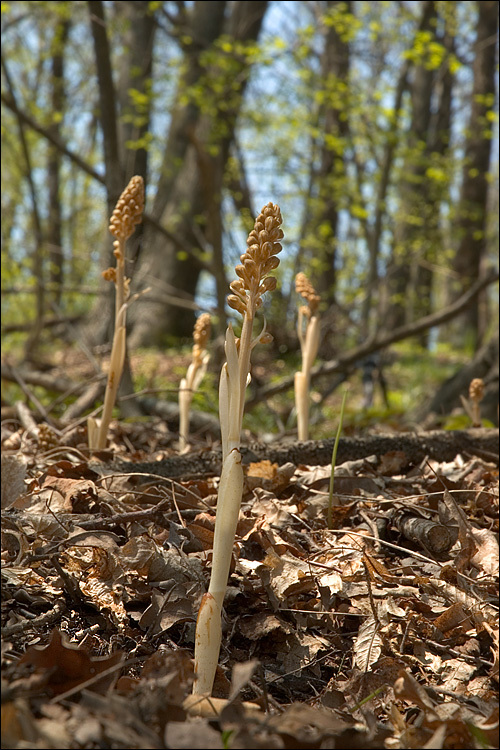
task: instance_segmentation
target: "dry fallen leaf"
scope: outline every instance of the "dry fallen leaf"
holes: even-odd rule
[[[12,504],[25,490],[25,483],[27,463],[25,458],[20,454],[13,455],[1,453],[1,507],[5,508]]]
[[[360,626],[353,645],[354,661],[357,667],[364,672],[368,671],[373,664],[378,660],[382,652],[382,639],[379,633],[380,626],[378,621],[372,617],[368,617]]]
[[[87,651],[74,644],[70,644],[66,637],[56,627],[52,632],[48,646],[31,646],[19,660],[18,667],[25,666],[31,667],[37,672],[43,673],[46,677],[46,685],[54,695],[59,695],[95,677],[109,668],[120,664],[123,659],[123,653],[118,651],[108,656],[94,657],[90,656]],[[105,692],[118,677],[119,671],[117,670],[111,674],[97,680],[87,687],[91,690],[97,692]]]
[[[477,568],[492,576],[498,576],[499,570],[499,544],[497,535],[488,529],[473,529],[472,532],[477,548],[477,550],[471,559],[471,563]]]
[[[3,666],[7,683],[16,693],[3,707],[11,747],[217,747],[229,743],[244,750],[256,747],[431,747],[484,749],[495,746],[498,665],[497,562],[497,471],[478,460],[431,462],[440,479],[424,466],[403,476],[407,460],[395,455],[343,464],[336,467],[333,528],[326,528],[330,467],[281,466],[265,461],[250,467],[239,520],[223,620],[224,636],[213,701],[189,701],[193,676],[192,648],[197,605],[210,579],[217,478],[207,474],[172,479],[117,471],[101,479],[83,463],[47,459],[28,450],[27,492],[4,510],[2,539],[4,611]],[[171,436],[142,424],[111,426],[113,451],[101,456],[102,461],[172,459]],[[104,697],[81,687],[84,683],[72,660],[87,652],[87,644],[101,655],[118,647],[135,659]],[[17,650],[40,659],[33,647],[57,624],[79,645],[55,649],[56,659],[68,668],[55,689],[74,684],[75,695],[50,704],[51,676],[60,667],[49,650],[28,677],[11,657]],[[395,527],[394,518],[398,510],[435,526],[460,528],[462,544],[443,548],[438,560],[416,539]]]

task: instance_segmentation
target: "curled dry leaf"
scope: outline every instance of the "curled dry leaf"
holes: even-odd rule
[[[361,671],[366,672],[378,659],[382,652],[382,639],[379,633],[379,622],[372,617],[368,617],[361,625],[354,643],[354,660],[356,665]]]
[[[470,560],[473,566],[492,576],[498,575],[499,567],[499,544],[497,535],[488,529],[472,529],[473,539],[477,546],[477,550]]]
[[[21,454],[11,455],[2,453],[1,458],[1,507],[4,508],[12,504],[25,490],[26,466],[26,461]]]
[[[108,656],[94,657],[90,656],[87,651],[74,644],[70,644],[64,635],[57,628],[52,631],[50,641],[46,647],[31,646],[19,660],[18,666],[31,666],[35,671],[45,673],[47,677],[46,685],[54,695],[59,695],[95,677],[111,667],[119,665],[123,658],[122,652],[116,652]],[[104,693],[118,676],[118,668],[113,674],[107,675],[87,687],[91,690]]]

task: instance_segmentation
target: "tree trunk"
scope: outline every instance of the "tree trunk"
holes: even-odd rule
[[[153,50],[157,26],[154,13],[149,10],[149,0],[126,0],[115,4],[115,10],[121,22],[127,24],[123,35],[124,39],[123,52],[117,86],[121,159],[124,169],[124,180],[123,189],[134,175],[143,176],[145,191],[148,183],[148,134],[150,127],[152,96]],[[127,275],[132,276],[134,263],[138,260],[140,254],[144,229],[144,222],[137,226],[127,245],[128,264]]]
[[[338,240],[338,228],[339,204],[345,192],[345,179],[344,153],[348,131],[348,107],[349,44],[346,39],[345,30],[339,31],[334,23],[327,25],[321,62],[321,82],[327,103],[320,114],[319,118],[324,137],[320,148],[317,175],[312,185],[312,199],[309,206],[306,210],[309,218],[304,240],[305,248],[314,252],[314,284],[323,301],[330,305],[335,302],[336,277],[336,247]],[[328,0],[327,5],[327,13],[341,7],[343,14],[351,14],[351,2],[338,2],[338,0]]]
[[[224,316],[223,303],[228,290],[222,255],[221,197],[224,174],[249,71],[249,60],[235,49],[224,53],[213,44],[223,32],[233,42],[245,43],[257,40],[267,3],[243,1],[233,3],[231,15],[224,24],[225,3],[196,2],[192,10],[190,36],[195,42],[186,49],[186,72],[180,84],[169,130],[162,172],[152,213],[175,237],[170,241],[146,229],[145,245],[136,282],[139,288],[152,287],[151,293],[140,298],[130,311],[134,325],[130,341],[132,346],[157,344],[169,335],[191,337],[195,315],[175,306],[172,295],[193,302],[201,271],[205,269],[215,276],[220,316]],[[185,101],[201,78],[205,80],[205,102],[200,106],[195,102]],[[212,53],[212,62],[204,67],[200,58],[203,51]],[[217,62],[219,57],[225,63],[229,57],[229,71]],[[239,80],[238,90],[234,89],[234,80]]]
[[[49,145],[47,170],[48,176],[48,189],[49,195],[47,237],[49,269],[49,277],[51,284],[50,300],[58,307],[60,306],[64,274],[64,260],[62,248],[62,222],[60,184],[61,153],[54,145]],[[56,27],[53,41],[51,106],[53,120],[50,126],[51,133],[55,138],[60,138],[60,124],[65,106],[64,73],[64,52],[70,26],[69,21],[64,21]]]
[[[374,335],[381,324],[387,325],[385,321],[379,318],[385,318],[385,310],[387,306],[384,299],[387,295],[388,291],[384,288],[381,295],[378,268],[380,257],[380,250],[385,220],[387,216],[387,196],[391,181],[396,151],[399,144],[399,132],[403,98],[409,87],[409,75],[413,65],[409,55],[403,63],[395,90],[393,113],[389,121],[375,203],[375,217],[367,232],[367,241],[369,254],[368,275],[366,287],[366,294],[362,307],[362,340],[366,340],[369,336]],[[411,49],[415,46],[416,39],[428,26],[428,14],[433,10],[427,3],[423,7],[420,20],[413,39]],[[374,300],[378,301],[377,305],[379,312],[378,316],[373,315]],[[389,284],[388,278],[385,284]]]
[[[147,150],[143,148],[137,151],[127,147],[126,137],[132,140],[135,135],[144,137],[149,127],[150,103],[144,108],[139,129],[133,118],[133,111],[127,111],[129,91],[133,87],[143,98],[147,90],[152,68],[152,48],[154,32],[154,15],[148,11],[148,2],[126,2],[118,4],[128,23],[126,38],[126,64],[121,68],[125,71],[121,80],[121,103],[124,108],[122,124],[120,129],[119,111],[120,97],[115,88],[104,6],[100,0],[88,0],[94,45],[99,91],[100,121],[103,137],[108,219],[111,216],[118,199],[133,174],[137,173],[146,180],[147,162]],[[114,311],[114,293],[107,300],[109,316],[99,315],[104,324],[99,326],[101,333],[107,340],[111,340],[112,322],[115,318]],[[126,353],[119,393],[119,397],[133,392],[133,383],[128,355]],[[135,416],[141,413],[134,400],[122,401],[122,412],[127,416]],[[112,238],[110,234],[106,245],[109,249],[108,255],[111,265],[115,265],[111,250]],[[138,235],[137,231],[127,248],[129,258],[134,241],[137,249]],[[131,171],[130,175],[126,174],[125,163]],[[125,272],[130,273],[129,263]]]
[[[361,338],[365,340],[377,330],[373,323],[373,315],[374,299],[378,299],[378,307],[381,308],[381,298],[377,291],[379,284],[378,266],[380,254],[380,248],[383,230],[384,218],[386,214],[386,198],[390,182],[390,178],[394,162],[394,155],[396,147],[402,101],[408,85],[408,77],[410,65],[408,59],[403,67],[397,83],[393,110],[394,114],[389,122],[389,132],[386,140],[380,177],[376,196],[374,221],[368,232],[368,247],[369,255],[366,293],[362,306],[362,334]]]
[[[2,56],[2,67],[7,85],[16,113],[20,142],[24,163],[24,170],[28,186],[32,210],[31,219],[33,229],[34,243],[31,262],[31,266],[36,286],[35,296],[36,302],[35,323],[25,345],[25,357],[28,361],[32,359],[42,331],[45,311],[44,249],[44,238],[36,188],[35,184],[33,167],[28,140],[25,133],[24,122],[18,111],[13,83],[6,61]]]
[[[498,34],[498,2],[488,0],[476,3],[478,11],[471,105],[471,112],[465,151],[462,187],[459,206],[458,225],[459,234],[457,252],[452,266],[458,275],[459,281],[452,293],[453,298],[467,290],[478,276],[485,257],[486,244],[485,239],[488,186],[488,173],[491,153],[492,123],[487,114],[492,111],[495,98],[496,56],[496,42]],[[476,347],[481,343],[487,322],[484,312],[485,296],[474,300],[456,330],[462,343],[465,336],[470,338]]]
[[[115,87],[113,79],[105,9],[101,0],[88,0],[88,5],[96,65],[99,96],[99,119],[103,140],[107,208],[106,212],[109,220],[124,186],[124,173],[121,162],[121,153],[119,141],[117,105]],[[106,311],[103,315],[102,300],[91,315],[93,334],[93,341],[101,343],[111,340],[113,330],[114,312],[114,297],[110,294],[106,301]],[[112,252],[112,237],[109,233],[104,240],[103,267],[114,266],[114,258]]]
[[[411,269],[421,257],[429,254],[428,239],[426,229],[430,205],[427,199],[428,188],[426,176],[426,171],[429,161],[429,129],[431,117],[431,102],[434,74],[425,64],[425,58],[414,69],[410,90],[412,118],[408,136],[408,154],[398,190],[400,197],[399,220],[394,232],[394,239],[388,275],[389,310],[387,315],[386,324],[389,329],[397,328],[412,319],[410,312],[415,303],[415,296],[409,297],[411,278]],[[436,14],[435,3],[424,0],[422,7],[423,21],[421,25],[422,31],[433,32],[435,28]],[[427,300],[426,306],[430,311],[430,305]]]
[[[121,162],[121,152],[119,140],[117,101],[112,70],[110,46],[107,31],[107,25],[104,6],[101,0],[89,0],[88,4],[93,38],[98,81],[100,118],[100,122],[102,130],[107,194],[107,213],[110,218],[120,195],[125,186],[124,182],[125,178],[123,166]]]
[[[414,301],[412,321],[432,313],[432,299],[435,270],[444,264],[442,249],[446,245],[440,226],[441,206],[448,196],[449,180],[447,173],[447,162],[450,137],[452,96],[454,79],[450,64],[450,56],[454,54],[454,36],[446,31],[441,42],[446,49],[447,53],[437,73],[437,83],[435,87],[438,101],[436,112],[431,116],[429,149],[430,163],[437,171],[434,178],[427,178],[426,185],[428,190],[427,211],[427,219],[425,233],[427,240],[422,257],[418,259],[414,271]],[[419,336],[418,341],[422,347],[427,348],[429,341],[429,330]],[[456,14],[455,4],[451,3],[447,11],[453,19]],[[437,290],[437,307],[447,303],[439,294]]]

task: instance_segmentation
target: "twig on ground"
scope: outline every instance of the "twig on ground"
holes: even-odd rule
[[[19,622],[12,625],[7,625],[2,628],[2,637],[7,638],[30,629],[39,629],[58,620],[67,608],[66,603],[62,600],[57,600],[51,610],[30,620]]]

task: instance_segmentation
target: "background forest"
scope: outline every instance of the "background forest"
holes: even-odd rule
[[[321,298],[321,366],[314,375],[321,406],[345,378],[367,377],[384,363],[395,372],[406,362],[415,379],[401,375],[392,407],[422,407],[440,381],[464,364],[477,363],[473,376],[484,376],[495,359],[498,313],[494,282],[498,235],[498,127],[497,66],[498,4],[494,2],[149,2],[2,2],[2,270],[4,379],[15,382],[9,365],[30,365],[36,394],[44,369],[57,365],[70,375],[69,348],[85,351],[85,362],[94,364],[84,378],[97,381],[91,407],[103,389],[100,363],[112,334],[114,290],[100,275],[113,261],[109,219],[119,196],[133,175],[142,175],[147,189],[144,219],[129,244],[127,270],[133,293],[149,288],[129,309],[128,354],[122,392],[160,386],[161,360],[144,347],[163,354],[190,341],[197,311],[210,311],[216,335],[223,333],[231,312],[226,305],[228,286],[256,214],[270,199],[281,207],[285,237],[276,291],[264,312],[275,341],[265,368],[255,368],[253,402],[291,387],[297,358],[295,274],[305,271]],[[286,406],[262,427],[290,427]],[[177,389],[182,360],[168,373],[169,389]],[[122,412],[140,414],[137,401],[122,401]],[[448,404],[440,392],[442,411],[449,411],[459,394],[453,391]],[[215,350],[213,383],[220,363]],[[383,346],[409,339],[389,351]],[[387,375],[379,379],[385,396]]]

